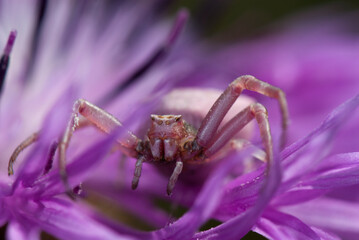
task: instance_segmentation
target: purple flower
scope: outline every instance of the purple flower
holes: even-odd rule
[[[76,99],[82,97],[107,106],[117,95],[122,97],[115,106],[108,106],[114,113],[119,110],[126,116],[132,118],[131,110],[136,106],[136,116],[140,117],[151,104],[137,108],[142,100],[138,96],[150,98],[154,103],[172,83],[166,83],[170,75],[186,71],[186,65],[178,63],[171,63],[171,59],[165,58],[172,49],[182,29],[187,17],[186,11],[180,11],[174,22],[159,21],[155,16],[154,3],[138,6],[131,3],[122,3],[118,11],[110,18],[101,10],[101,3],[97,3],[44,1],[37,5],[30,1],[1,2],[2,27],[0,38],[0,46],[5,47],[2,53],[0,75],[1,91],[0,126],[2,134],[0,138],[1,160],[1,187],[0,206],[1,226],[7,225],[7,239],[38,239],[42,230],[62,239],[136,239],[136,236],[116,232],[92,217],[92,211],[82,202],[71,202],[64,194],[64,187],[59,178],[55,150],[59,138],[62,134],[71,114],[72,105]],[[68,174],[76,189],[81,192],[81,187],[77,185],[85,179],[91,168],[109,152],[115,137],[122,133],[118,132],[108,137],[97,135],[85,146],[68,150],[81,154],[68,166]],[[36,142],[21,154],[14,166],[15,176],[9,178],[6,172],[8,161],[14,149],[29,136],[35,136]],[[15,34],[14,28],[18,31],[15,44]],[[99,21],[105,21],[97,28]],[[166,64],[166,70],[160,65]],[[146,74],[146,79],[139,80]]]
[[[243,236],[251,229],[273,239],[336,239],[340,236],[352,239],[358,236],[358,229],[354,223],[359,219],[357,213],[348,209],[357,206],[357,202],[348,203],[342,199],[329,197],[341,189],[358,184],[358,154],[354,152],[358,149],[358,142],[356,138],[358,114],[355,110],[358,104],[358,73],[355,67],[355,62],[359,53],[356,44],[356,37],[339,31],[341,25],[315,26],[314,21],[312,26],[307,28],[291,25],[294,30],[281,33],[251,42],[233,46],[205,59],[194,72],[186,76],[184,85],[188,85],[191,80],[197,80],[196,85],[204,84],[224,88],[228,81],[239,75],[250,73],[277,86],[282,86],[287,95],[291,114],[291,126],[289,132],[289,144],[275,159],[275,164],[266,176],[263,165],[251,173],[240,175],[221,186],[218,181],[224,177],[220,174],[231,161],[242,161],[247,155],[229,157],[222,162],[221,169],[213,173],[199,193],[195,186],[178,185],[171,201],[190,208],[181,218],[162,229],[145,236],[149,239],[154,236],[166,239],[238,239]],[[116,173],[108,178],[100,175],[89,184],[103,194],[110,197],[159,228],[168,222],[168,218],[160,211],[151,212],[146,209],[133,206],[133,201],[146,208],[152,204],[154,194],[157,198],[163,198],[163,188],[167,180],[151,174],[149,165],[141,178],[142,187],[133,193],[121,188],[123,194],[116,192],[115,188],[102,188],[112,184]],[[277,111],[272,101],[260,96],[251,95],[268,106],[274,136],[278,138],[280,130]],[[195,233],[209,218],[220,220],[222,224],[209,230]],[[133,168],[124,166],[127,181],[126,185],[130,184]],[[345,194],[347,198],[356,195],[356,191]],[[315,214],[309,214],[312,208],[316,209]],[[332,219],[338,217],[338,222]]]
[[[349,23],[348,19],[339,18],[334,23],[325,18],[320,21],[311,21],[309,17],[306,22],[301,19],[294,24],[288,24],[289,28],[267,37],[233,46],[221,51],[215,59],[223,63],[222,73],[226,76],[249,73],[280,87],[286,92],[291,118],[291,124],[289,131],[290,145],[280,154],[283,177],[279,188],[253,229],[272,239],[328,239],[335,238],[333,233],[347,239],[356,239],[359,234],[359,228],[354,224],[359,217],[356,211],[348,210],[357,208],[358,200],[358,129],[358,113],[355,109],[358,102],[358,83],[359,73],[356,66],[356,62],[359,55],[358,36],[342,31]],[[231,185],[216,212],[215,216],[223,221],[229,220],[253,206],[256,196],[253,191],[255,185],[244,176]],[[272,102],[260,96],[260,101],[268,106],[270,118],[277,123],[279,117]],[[278,130],[279,124],[272,124],[274,135]],[[353,98],[334,110],[330,110],[353,96]],[[310,26],[305,24],[310,21]]]
[[[0,32],[0,46],[7,46],[2,56],[10,57],[10,62],[5,64],[7,72],[3,71],[0,116],[0,131],[1,169],[7,169],[7,162],[12,152],[26,137],[39,130],[36,142],[22,153],[14,166],[15,176],[9,178],[4,170],[1,176],[0,206],[2,226],[7,223],[7,239],[38,239],[42,230],[62,239],[239,239],[251,230],[273,239],[338,239],[336,235],[353,237],[359,235],[355,223],[359,216],[352,209],[357,208],[357,201],[345,202],[337,190],[359,183],[359,154],[353,151],[357,150],[358,115],[355,110],[359,103],[356,61],[359,51],[355,44],[357,39],[336,30],[335,25],[306,28],[291,25],[294,31],[287,31],[262,39],[225,48],[216,53],[205,53],[194,49],[194,40],[187,34],[180,34],[187,16],[184,11],[179,12],[172,26],[157,19],[162,1],[137,5],[125,2],[108,17],[98,3],[43,1],[38,10],[30,1],[1,2],[0,14],[5,20],[5,32]],[[164,190],[169,178],[160,174],[149,164],[144,164],[139,188],[135,191],[130,189],[135,163],[132,158],[121,162],[122,153],[113,151],[113,144],[125,131],[120,129],[106,136],[90,128],[79,130],[74,135],[67,153],[68,158],[67,171],[69,182],[79,195],[78,201],[72,201],[64,194],[65,188],[60,179],[57,163],[58,153],[54,151],[71,115],[72,106],[76,99],[83,98],[100,105],[120,119],[126,127],[139,134],[145,126],[146,119],[167,92],[176,85],[205,88],[209,86],[223,89],[237,75],[250,74],[281,88],[286,92],[291,114],[291,125],[288,146],[281,152],[275,147],[274,160],[271,164],[258,163],[250,157],[261,146],[253,146],[238,153],[228,154],[213,170],[204,182],[189,184],[180,179],[171,197],[167,197]],[[150,225],[151,231],[146,232],[126,226],[104,214],[111,206],[119,206]],[[280,133],[279,116],[272,102],[262,97],[256,97],[269,108],[275,145]],[[162,209],[165,205],[186,207],[186,212],[176,220],[169,220],[172,215]],[[11,41],[6,45],[7,36],[13,28],[19,33],[10,55]],[[211,219],[219,220],[221,225],[202,231],[198,230]],[[97,205],[110,205],[103,212],[89,204],[98,195]],[[242,161],[254,164],[250,172],[243,170]],[[14,9],[23,16],[13,21]],[[252,141],[255,145],[259,140],[254,137]]]

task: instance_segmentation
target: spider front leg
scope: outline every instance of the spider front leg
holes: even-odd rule
[[[14,174],[13,167],[14,164],[19,154],[26,148],[38,140],[39,134],[37,131],[36,133],[34,133],[26,139],[15,149],[10,158],[8,165],[8,175],[10,176]]]
[[[273,155],[272,136],[271,138],[270,128],[267,111],[264,106],[258,103],[254,103],[249,106],[243,110],[234,117],[221,128],[216,134],[211,144],[204,152],[205,156],[209,157],[216,153],[230,141],[230,139],[234,137],[237,132],[239,131],[253,119],[255,118],[257,122],[259,127],[260,133],[264,146],[268,163],[272,162]]]
[[[143,162],[147,159],[142,155],[138,157],[136,162],[134,174],[132,182],[132,189],[135,190],[137,188],[141,174],[142,170],[142,166]]]
[[[78,99],[75,103],[73,107],[73,112],[69,122],[62,138],[59,144],[59,165],[61,178],[65,186],[68,195],[72,198],[72,191],[68,182],[66,170],[66,151],[67,149],[74,131],[83,124],[85,123],[84,121],[80,121],[79,115],[83,116],[86,120],[95,126],[102,131],[109,134],[110,133],[117,128],[122,126],[121,122],[113,116],[104,110],[98,107],[83,99]],[[129,131],[127,131],[123,139],[117,140],[120,149],[125,155],[136,158],[138,154],[136,150],[137,146],[140,141],[141,140]]]
[[[276,98],[279,102],[282,118],[282,132],[280,142],[280,146],[283,147],[285,143],[286,139],[286,134],[289,120],[289,116],[287,104],[284,92],[280,89],[269,84],[259,80],[254,77],[249,75],[245,75],[238,78],[232,82],[217,100],[212,107],[204,119],[198,131],[195,141],[194,145],[198,145],[203,148],[208,148],[211,144],[221,122],[228,111],[244,89],[250,90],[264,95],[269,97]]]
[[[183,168],[183,163],[181,159],[179,159],[176,161],[176,165],[168,183],[167,188],[167,193],[169,197],[171,195],[177,181],[178,177],[181,173]]]

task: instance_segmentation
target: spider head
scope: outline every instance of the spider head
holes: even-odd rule
[[[178,148],[180,140],[186,135],[186,131],[183,120],[181,115],[157,115],[151,114],[152,123],[147,135],[148,139],[150,143],[150,146],[153,157],[157,160],[161,160],[172,161],[177,153]]]
[[[178,139],[182,134],[183,125],[182,116],[180,115],[158,115],[152,114],[151,117],[152,123],[150,129],[148,133],[149,138],[154,137],[163,139],[172,138]]]
[[[159,126],[163,125],[170,126],[178,122],[182,119],[182,116],[180,115],[158,115],[152,114],[151,116],[152,122]]]

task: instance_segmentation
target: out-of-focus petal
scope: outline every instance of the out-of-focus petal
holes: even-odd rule
[[[264,172],[264,168],[262,167],[257,170],[253,172],[240,176],[226,185],[224,194],[221,201],[220,206],[216,211],[215,216],[223,221],[229,218],[234,217],[239,214],[254,206],[259,196],[258,193],[260,189],[264,183],[265,179]]]
[[[349,234],[353,234],[351,239],[357,239],[359,235],[359,230],[358,226],[359,218],[359,211],[356,210],[359,209],[359,203],[348,202],[340,200],[327,198],[322,198],[318,199],[301,204],[294,205],[281,208],[283,211],[296,216],[307,223],[311,225],[319,227],[323,229],[327,229],[332,232]]]
[[[87,149],[81,154],[66,167],[68,178],[70,184],[77,184],[81,183],[84,179],[90,172],[89,171],[94,165],[104,158],[104,157],[110,150],[113,145],[115,140],[119,133],[123,131],[123,129],[118,129],[118,130],[96,143],[91,147]],[[63,182],[61,181],[59,171],[53,171],[39,179],[35,184],[42,186],[43,191],[44,190],[46,195],[53,195],[62,191],[58,189],[63,189]]]
[[[359,94],[344,103],[331,112],[321,125],[306,137],[294,143],[285,149],[282,153],[283,160],[282,164],[284,169],[285,169],[283,179],[284,183],[282,185],[280,191],[283,191],[304,176],[309,170],[318,165],[323,158],[329,151],[330,143],[333,139],[333,136],[336,132],[349,117],[359,104]]]
[[[123,225],[118,223],[119,222],[114,221],[103,216],[103,214],[95,212],[88,210],[88,215],[90,216],[98,222],[108,227],[122,235],[127,235],[142,240],[142,239],[146,239],[150,240],[152,238],[151,234],[153,233],[149,232],[146,232],[137,230]]]
[[[68,201],[57,199],[58,200],[44,201],[42,203],[42,209],[38,211],[27,212],[26,217],[30,221],[35,223],[47,232],[61,239],[84,239],[88,240],[113,239],[135,239],[133,237],[121,235],[98,223],[89,217],[81,208],[81,206],[73,204]]]
[[[320,240],[320,237],[307,225],[295,217],[275,210],[268,210],[263,214],[263,218],[269,221],[259,221],[258,225],[264,234],[264,236],[268,237],[271,239],[291,239],[296,240],[294,239]],[[280,237],[281,238],[275,238]]]
[[[311,227],[314,232],[323,240],[339,240],[343,238],[341,238],[336,235],[332,233],[330,233],[319,228],[313,227]]]
[[[275,205],[291,205],[311,200],[320,196],[335,188],[350,186],[359,183],[359,153],[346,153],[344,154],[338,154],[323,160],[317,168],[310,172],[299,182],[289,190],[275,198],[271,203]]]
[[[277,216],[279,214],[280,216],[275,217],[280,217],[277,221],[273,221],[268,219],[264,217],[260,218],[256,225],[256,226],[253,230],[270,239],[294,239],[292,240],[299,239],[297,240],[306,239],[311,239],[332,240],[339,240],[340,238],[331,233],[329,233],[321,229],[314,227],[310,227],[305,224],[298,219],[290,215],[284,214],[276,211]]]
[[[289,130],[289,143],[303,137],[312,129],[319,124],[328,112],[341,102],[345,101],[348,97],[357,94],[359,87],[357,61],[359,55],[358,40],[358,35],[346,30],[356,21],[347,16],[338,16],[320,17],[316,14],[305,18],[298,19],[295,25],[292,20],[286,21],[286,27],[280,32],[273,33],[265,37],[255,39],[230,47],[226,51],[221,50],[219,56],[214,57],[214,65],[221,61],[222,73],[228,72],[229,78],[234,78],[238,75],[245,74],[250,74],[281,88],[286,92],[291,120],[291,126]],[[345,147],[349,151],[356,151],[358,146],[352,141],[345,144],[340,144],[341,148]],[[280,118],[279,111],[269,111],[274,123]],[[258,97],[265,106],[273,106],[272,101],[267,98]],[[353,138],[350,129],[342,139]],[[273,125],[274,132],[280,129],[278,125]],[[333,146],[336,152],[341,149],[336,146]],[[224,83],[217,81],[217,85]]]
[[[21,167],[18,171],[16,180],[13,186],[16,186],[21,180],[26,186],[31,186],[34,181],[44,170],[49,152],[50,146],[53,142],[58,140],[66,126],[67,123],[70,118],[73,104],[75,99],[74,95],[74,89],[68,89],[52,108],[44,120],[42,129],[40,131],[39,141],[34,143],[36,146],[27,157]]]
[[[233,154],[220,164],[220,165],[209,178],[206,182],[190,210],[183,215],[180,219],[170,225],[163,228],[153,233],[155,239],[169,239],[173,240],[190,239],[200,226],[202,224],[209,218],[217,206],[223,193],[222,189],[224,182],[226,176],[238,162],[238,159],[241,159],[247,157],[252,153],[251,149],[249,149],[244,151],[237,155]]]
[[[168,222],[169,217],[167,213],[153,206],[154,199],[149,197],[148,197],[147,193],[144,193],[130,189],[130,184],[123,187],[129,189],[122,189],[116,185],[117,187],[106,189],[106,186],[102,186],[102,189],[94,189],[100,194],[109,197],[123,208],[140,218],[151,224],[151,226],[158,228],[165,226]],[[161,189],[162,197],[164,193],[164,189]]]
[[[1,178],[0,183],[0,197],[2,197],[10,195],[12,192],[12,188],[9,182],[8,184],[6,180]]]
[[[19,222],[15,220],[13,220],[8,224],[6,232],[6,236],[8,240],[39,240],[40,238],[40,230],[37,228],[32,227],[34,226],[29,226],[29,223],[24,224]]]
[[[4,206],[1,202],[0,205],[1,203],[0,210],[0,227],[3,227],[6,223],[8,221],[9,217],[7,213],[4,208]]]
[[[308,179],[301,182],[300,184],[303,186],[309,186],[315,189],[330,189],[358,184],[359,182],[359,152],[355,153],[351,153],[339,154],[332,157],[328,160],[328,164],[326,164],[321,168],[311,175],[314,175]]]
[[[299,186],[293,187],[289,190],[277,196],[272,200],[271,205],[275,206],[286,205],[290,205],[300,203],[314,199],[326,193],[328,189],[313,189],[313,187],[309,186],[304,186],[304,187],[299,184]]]
[[[193,236],[193,239],[232,239],[234,240],[242,237],[249,232],[256,222],[276,191],[281,180],[281,172],[279,162],[279,156],[275,155],[272,163],[267,164],[267,177],[258,194],[258,199],[254,207],[236,216],[216,227],[209,230],[198,233]]]
[[[270,239],[287,239],[288,237],[286,233],[282,231],[282,230],[278,225],[267,219],[262,217],[257,221],[256,226],[252,230]]]

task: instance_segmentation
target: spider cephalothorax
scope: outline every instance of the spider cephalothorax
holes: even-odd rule
[[[145,142],[149,145],[153,159],[156,161],[163,160],[168,161],[172,161],[181,156],[181,152],[183,152],[183,147],[184,143],[194,139],[195,134],[190,126],[183,120],[181,115],[155,115],[151,115],[152,123],[147,133]]]
[[[230,108],[237,103],[237,99],[243,90],[247,89],[277,99],[279,103],[282,115],[282,128],[281,145],[284,145],[288,119],[288,111],[285,96],[282,90],[248,75],[244,75],[231,82],[223,93],[218,95],[217,99],[207,113],[202,118],[198,130],[190,124],[183,120],[181,115],[151,115],[152,122],[145,136],[142,140],[128,130],[124,138],[118,140],[119,148],[125,155],[137,159],[132,184],[133,189],[137,188],[141,174],[143,162],[149,162],[155,164],[173,162],[175,166],[167,186],[167,193],[170,195],[181,172],[184,164],[190,165],[207,162],[216,158],[219,152],[223,155],[232,150],[239,150],[237,133],[255,118],[258,125],[265,152],[263,159],[271,163],[273,156],[272,141],[267,112],[264,106],[253,101],[247,106],[237,110],[237,114],[232,116],[230,120],[223,121]],[[114,129],[124,127],[114,116],[83,99],[79,99],[75,102],[71,118],[59,145],[59,163],[62,179],[69,191],[65,168],[66,150],[74,130],[84,124],[91,123],[104,132],[111,133]],[[29,137],[15,151],[9,162],[9,174],[12,174],[12,166],[18,153],[37,139],[37,137]],[[205,98],[205,102],[210,100],[210,95],[203,93],[201,98]],[[189,106],[184,105],[181,110],[188,112]],[[175,106],[183,105],[185,101],[178,101]],[[80,114],[86,121],[77,121]],[[184,90],[182,96],[189,96],[188,91]],[[197,104],[191,98],[191,104]]]

